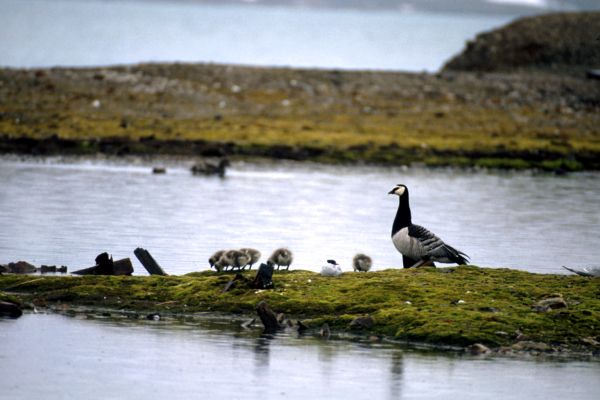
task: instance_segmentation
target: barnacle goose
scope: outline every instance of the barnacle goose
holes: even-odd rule
[[[468,257],[465,253],[461,252],[446,244],[438,237],[422,226],[412,224],[408,188],[404,185],[398,184],[388,193],[399,196],[399,206],[393,223],[391,235],[393,243],[396,248],[403,256],[403,264],[404,268],[409,268],[415,266],[419,266],[436,261],[443,263],[456,263],[460,265],[467,265]]]
[[[277,265],[277,269],[278,271],[280,266],[287,266],[286,270],[288,269],[293,260],[293,254],[289,249],[285,248],[280,248],[275,250],[269,258],[269,260],[272,264]]]
[[[354,271],[362,271],[366,272],[369,271],[372,265],[372,261],[370,257],[364,254],[360,253],[354,256],[353,261],[353,267]]]

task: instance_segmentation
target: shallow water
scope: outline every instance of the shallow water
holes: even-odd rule
[[[158,61],[209,62],[270,66],[285,66],[353,69],[383,69],[421,71],[436,71],[448,59],[462,50],[466,40],[472,39],[477,33],[497,27],[508,22],[512,16],[409,13],[382,11],[312,9],[308,8],[247,6],[237,5],[221,6],[180,2],[99,1],[47,0],[0,0],[0,65],[13,67],[92,66]]]
[[[225,179],[192,176],[188,169],[191,162],[162,160],[154,162],[168,167],[166,175],[152,175],[152,163],[133,160],[39,160],[21,161],[4,157],[0,162],[0,264],[24,259],[35,264],[66,265],[72,270],[93,265],[94,256],[106,250],[116,258],[131,257],[137,273],[146,273],[133,254],[135,247],[145,247],[170,274],[178,274],[207,269],[207,259],[216,249],[255,247],[263,252],[263,261],[274,248],[287,245],[296,255],[293,267],[317,271],[330,258],[336,259],[345,270],[351,270],[351,257],[360,251],[373,257],[375,270],[401,266],[401,258],[391,243],[390,232],[398,200],[386,193],[397,183],[407,184],[410,190],[413,221],[430,229],[448,243],[470,255],[474,265],[515,268],[544,273],[563,273],[561,265],[579,266],[596,265],[600,255],[597,243],[600,231],[600,174],[593,172],[558,177],[547,174],[366,167],[343,167],[293,163],[234,163]]]
[[[318,399],[492,399],[596,399],[600,389],[600,363],[579,361],[550,361],[485,358],[421,352],[387,344],[365,344],[281,335],[274,338],[261,337],[259,328],[246,332],[233,322],[203,318],[173,324],[162,321],[116,322],[112,320],[88,320],[57,315],[28,314],[17,320],[0,320],[0,399],[158,399],[222,398],[239,399]]]

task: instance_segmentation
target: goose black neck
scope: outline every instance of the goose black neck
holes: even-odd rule
[[[399,197],[399,204],[395,218],[393,223],[392,232],[392,236],[400,230],[412,224],[411,219],[411,213],[409,203],[409,198],[408,191]]]

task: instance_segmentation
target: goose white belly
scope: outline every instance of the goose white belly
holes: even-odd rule
[[[408,227],[406,227],[401,229],[392,236],[392,240],[394,245],[399,252],[404,255],[411,258],[415,259],[419,259],[423,258],[426,254],[426,252],[422,245],[416,238],[410,237],[408,231]]]

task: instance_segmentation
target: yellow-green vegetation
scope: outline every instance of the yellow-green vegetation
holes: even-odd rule
[[[600,85],[581,76],[535,72],[485,74],[465,72],[445,72],[437,75],[370,71],[338,71],[240,67],[197,64],[147,64],[135,66],[84,69],[0,70],[0,152],[28,152],[34,154],[76,153],[222,155],[303,159],[327,162],[367,162],[398,165],[418,162],[430,165],[446,165],[563,170],[600,169]]]
[[[598,279],[575,276],[535,274],[516,270],[482,268],[467,266],[451,268],[392,269],[367,273],[345,273],[339,277],[324,277],[316,273],[305,271],[276,272],[274,276],[275,290],[255,290],[240,282],[227,292],[221,291],[233,275],[208,272],[194,273],[183,276],[117,277],[110,276],[52,277],[13,275],[0,276],[0,289],[26,304],[31,302],[39,306],[60,304],[65,305],[98,307],[122,310],[192,314],[197,312],[252,313],[259,302],[264,299],[273,310],[304,321],[310,327],[317,328],[326,321],[334,330],[350,330],[349,324],[356,317],[370,315],[375,324],[367,333],[398,339],[442,345],[465,345],[481,343],[494,347],[511,345],[519,341],[539,342],[565,350],[600,349],[600,287]],[[561,298],[567,305],[563,308],[542,310],[535,304],[549,298]],[[253,271],[244,273],[247,278],[253,275]]]

